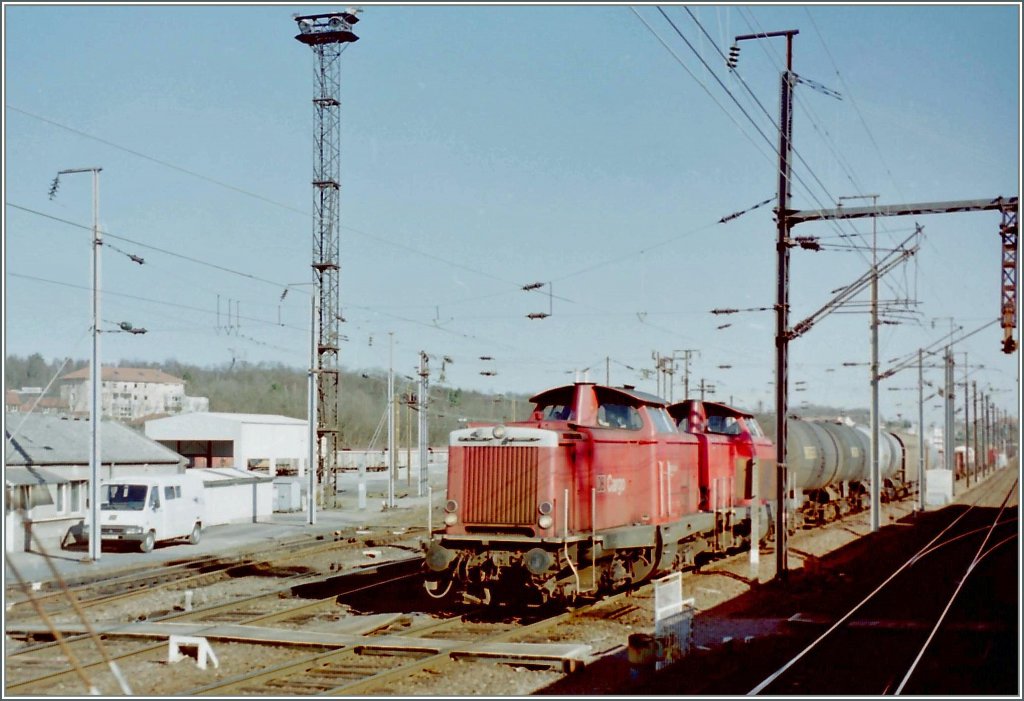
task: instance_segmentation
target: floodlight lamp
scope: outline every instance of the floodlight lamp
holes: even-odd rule
[[[303,19],[298,22],[299,29],[302,34],[307,34],[311,32],[313,28],[313,24],[311,20],[307,19]]]
[[[339,16],[334,16],[329,19],[328,26],[331,31],[341,31],[346,29],[346,24],[343,19]]]

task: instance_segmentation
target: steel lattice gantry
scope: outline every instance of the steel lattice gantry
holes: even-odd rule
[[[1002,198],[906,204],[819,210],[786,211],[787,227],[810,221],[862,218],[872,216],[895,216],[999,210],[1002,214],[1000,233],[1002,242],[1000,322],[1004,333],[1002,348],[1004,353],[1014,353],[1018,346],[1013,337],[1016,328],[1017,308],[1018,219],[1019,197]]]
[[[340,323],[342,318],[340,303],[340,65],[339,57],[345,45],[358,40],[351,28],[359,19],[349,11],[336,13],[295,17],[300,33],[294,38],[312,48],[317,58],[314,68],[314,145],[312,269],[319,302],[317,316],[318,339],[315,346],[317,401],[317,476],[319,484],[333,484],[340,429]]]
[[[1002,292],[1001,317],[1001,325],[1004,331],[1003,348],[1004,353],[1012,353],[1018,348],[1018,343],[1013,337],[1017,322],[1017,307],[1018,223],[1018,209],[1017,202],[1008,203],[1002,209],[1003,218],[999,229],[1002,240],[1002,265],[1001,288]]]

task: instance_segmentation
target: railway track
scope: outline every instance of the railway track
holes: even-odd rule
[[[1017,568],[1016,552],[1019,529],[1016,474],[1007,471],[975,488],[967,505],[948,508],[928,527],[936,534],[855,606],[837,620],[804,614],[791,619],[793,626],[822,632],[779,668],[750,690],[749,694],[831,694],[840,690],[845,694],[969,694],[988,688],[985,670],[988,664],[1016,660],[1019,646],[1015,622],[1005,619],[1005,597],[990,597],[994,581],[1009,580]],[[949,674],[951,664],[959,669],[958,674]]]
[[[30,597],[10,586],[5,602],[8,619],[17,620],[23,615],[38,616],[35,606],[40,604],[48,614],[68,607],[68,594],[74,595],[78,607],[85,609],[118,603],[140,597],[151,597],[158,590],[183,590],[202,587],[221,581],[252,575],[283,577],[297,579],[317,576],[316,570],[304,565],[285,567],[288,562],[305,561],[326,553],[340,553],[373,547],[396,546],[414,549],[412,545],[423,529],[418,528],[396,529],[379,528],[339,532],[328,538],[324,536],[306,536],[255,549],[243,549],[234,554],[201,557],[173,562],[155,569],[151,567],[123,570],[112,576],[95,575],[68,580],[57,578],[45,583]]]
[[[361,572],[282,582],[277,586],[244,599],[218,602],[189,611],[162,612],[134,625],[108,626],[101,631],[109,655],[143,695],[330,695],[451,693],[454,678],[469,679],[469,693],[479,693],[471,683],[483,668],[468,661],[490,660],[515,664],[515,679],[527,689],[540,688],[587,664],[617,646],[606,642],[604,651],[585,645],[595,641],[590,625],[597,619],[609,621],[622,617],[624,625],[612,636],[621,646],[630,630],[643,630],[651,621],[643,588],[631,596],[617,595],[571,612],[533,619],[488,617],[463,611],[458,616],[425,609],[418,577],[420,557],[413,557],[414,566],[403,573],[383,563]],[[54,642],[8,651],[6,694],[76,695],[89,688]],[[216,672],[185,663],[169,668],[166,659],[170,634],[207,636],[223,664]],[[96,651],[97,642],[69,625],[69,641],[86,678],[100,680],[110,691],[109,661]],[[513,674],[511,665],[488,666],[488,679],[505,670]],[[809,619],[792,625],[817,632],[817,621]],[[695,574],[686,586],[696,586],[702,576]],[[857,634],[864,622],[850,627]],[[994,480],[977,487],[995,487]]]
[[[198,636],[224,625],[266,626],[290,620],[297,626],[308,624],[311,619],[338,606],[338,598],[362,589],[415,576],[420,566],[420,557],[409,558],[366,567],[340,575],[323,576],[315,580],[280,587],[248,597],[209,605],[190,611],[181,611],[155,617],[143,623],[93,626],[102,643],[95,636],[86,634],[81,624],[63,624],[63,644],[56,642],[34,645],[7,652],[5,693],[12,694],[52,693],[77,679],[99,675],[113,664],[129,671],[141,661],[157,659],[167,654],[169,635]],[[16,627],[8,622],[8,634],[30,632],[47,635],[47,627],[41,625]],[[366,620],[362,625],[374,628],[380,624],[380,617]],[[303,595],[314,597],[295,604],[291,597]],[[350,629],[362,631],[357,623]],[[153,644],[152,638],[163,639]]]

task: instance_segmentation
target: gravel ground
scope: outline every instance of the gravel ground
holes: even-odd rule
[[[914,529],[896,525],[910,516],[910,505],[884,505],[882,532],[865,539],[870,530],[867,512],[826,527],[797,532],[790,539],[790,577],[785,588],[773,581],[775,553],[762,551],[756,577],[752,573],[748,552],[717,561],[683,577],[683,594],[695,600],[694,649],[687,659],[656,675],[629,665],[627,642],[631,633],[653,633],[653,595],[642,592],[611,602],[600,612],[568,622],[547,634],[521,639],[525,642],[572,642],[589,644],[596,658],[583,670],[568,676],[559,671],[530,666],[459,661],[445,667],[441,673],[424,672],[369,695],[470,696],[692,694],[743,694],[783,661],[788,648],[778,645],[784,618],[796,611],[829,610],[825,603],[843,604],[863,585],[864,569],[890,572],[876,544]],[[211,641],[221,667],[200,670],[189,660],[170,665],[164,656],[124,666],[135,695],[167,695],[311,653],[307,650]],[[148,601],[128,601],[93,613],[96,623],[136,620],[181,606],[183,591],[161,591]],[[358,550],[314,556],[300,563],[308,569],[325,573],[347,569],[395,554],[408,555],[408,551],[385,547],[375,557]],[[194,605],[257,593],[282,583],[274,577],[224,582],[195,594]],[[329,631],[332,624],[351,615],[348,608],[340,605],[302,624],[306,627]],[[388,528],[419,526],[426,520],[421,508],[388,513]],[[84,695],[83,686],[75,677],[56,687],[37,692],[42,695]],[[378,611],[406,610],[409,606],[408,592],[396,588],[393,601],[378,601]],[[108,672],[93,674],[103,693],[120,693]],[[886,557],[899,558],[900,548],[885,549]],[[22,643],[8,638],[7,647],[13,649]],[[108,641],[108,648],[115,651],[121,643]],[[850,583],[848,595],[843,593],[843,584]],[[283,629],[296,624],[281,623]]]

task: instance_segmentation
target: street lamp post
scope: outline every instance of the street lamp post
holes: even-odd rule
[[[92,208],[93,212],[91,269],[92,275],[92,340],[90,376],[91,395],[90,402],[90,414],[91,432],[89,464],[90,470],[89,502],[90,506],[89,557],[87,561],[98,561],[101,556],[101,539],[99,535],[99,469],[101,457],[100,423],[101,419],[100,394],[101,379],[99,330],[100,308],[99,288],[100,284],[100,247],[102,243],[98,222],[99,194],[99,178],[100,167],[66,169],[58,172],[51,186],[50,200],[56,195],[61,175],[80,173],[92,173]]]
[[[389,332],[389,362],[387,407],[388,435],[387,461],[388,467],[388,476],[387,509],[393,509],[395,505],[395,466],[394,453],[395,449],[394,434],[394,380],[393,357],[393,332]]]
[[[290,288],[308,285],[312,286],[311,301],[310,355],[310,365],[307,375],[307,429],[308,433],[307,466],[307,525],[315,525],[317,521],[318,488],[317,471],[319,464],[319,441],[317,433],[317,346],[320,297],[320,289],[315,280],[309,282],[288,284],[282,296],[282,301]]]
[[[307,502],[308,514],[307,519],[308,525],[315,525],[317,521],[317,470],[320,463],[319,458],[319,440],[316,429],[317,421],[317,344],[318,333],[317,322],[319,316],[319,302],[320,288],[314,281],[311,306],[310,363],[310,368],[308,374],[308,446],[307,469],[308,487]]]

